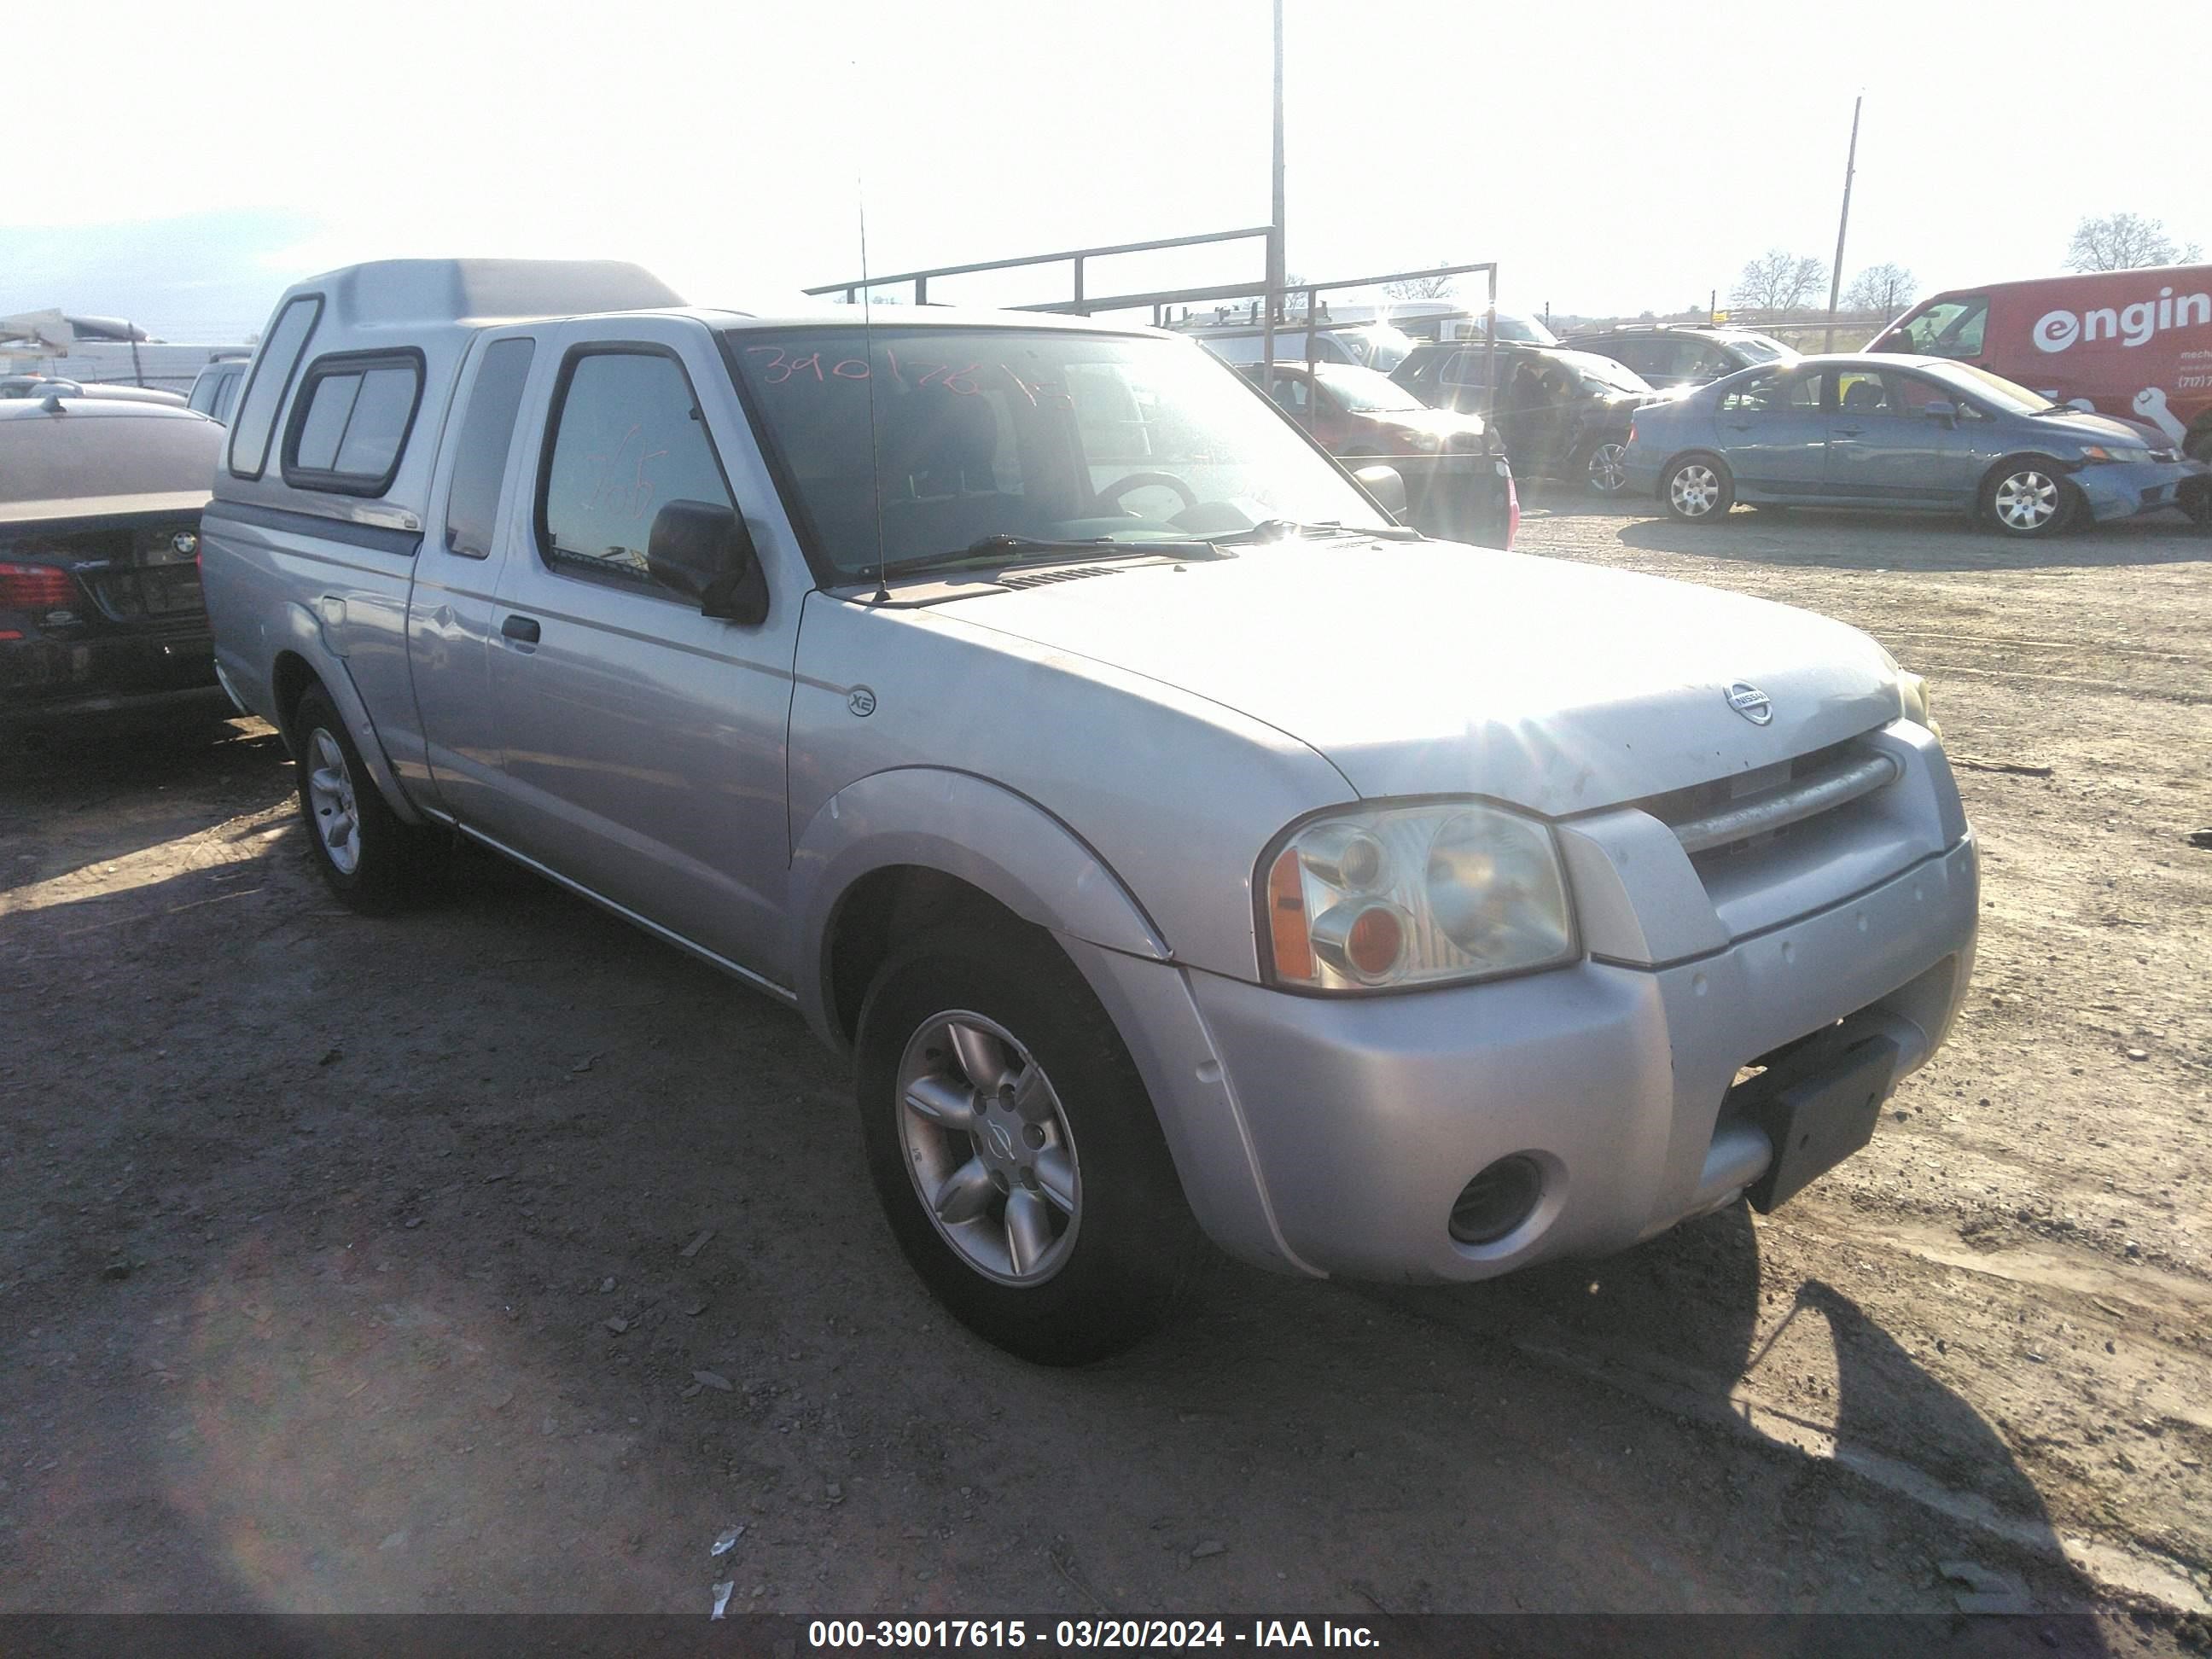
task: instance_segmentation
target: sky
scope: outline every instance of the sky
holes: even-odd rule
[[[632,258],[698,303],[781,311],[802,286],[850,277],[876,272],[1258,225],[1269,217],[1269,0],[939,0],[938,4],[493,4],[9,0],[8,55],[19,70],[67,84],[16,131],[0,180],[0,316],[43,307],[131,318],[169,340],[237,341],[262,325],[288,283],[360,258],[457,254]],[[1310,280],[1439,263],[1497,261],[1504,305],[1611,315],[1698,305],[1766,248],[1832,257],[1854,95],[1865,99],[1844,271],[1894,260],[1934,289],[2056,271],[2079,217],[2124,210],[2163,219],[2178,240],[2212,243],[2212,182],[2192,80],[2212,58],[2212,4],[2124,9],[1993,0],[1811,9],[1788,5],[1285,0],[1286,260]],[[1257,242],[1092,270],[1091,291],[1257,278]],[[1064,267],[932,292],[977,303],[1059,298]]]

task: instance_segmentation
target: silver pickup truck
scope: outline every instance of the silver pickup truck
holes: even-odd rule
[[[893,1232],[934,1294],[989,1340],[1042,1361],[1072,1364],[1122,1348],[1163,1319],[1212,1243],[1279,1272],[1407,1281],[1480,1280],[1545,1259],[1612,1251],[1742,1199],[1769,1208],[1867,1142],[1892,1086],[1940,1043],[1968,981],[1978,912],[1976,848],[1917,678],[1862,633],[1802,611],[1700,587],[1425,539],[1392,522],[1387,477],[1352,477],[1190,340],[1079,320],[910,310],[776,319],[693,308],[634,266],[422,260],[349,267],[289,290],[264,334],[204,519],[204,582],[224,684],[285,734],[321,873],[358,910],[402,903],[456,834],[498,850],[788,1005],[855,1064],[860,1136]]]

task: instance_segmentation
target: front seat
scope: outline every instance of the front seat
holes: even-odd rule
[[[1885,411],[1887,407],[1884,391],[1880,382],[1868,378],[1853,382],[1844,392],[1842,406],[1844,413],[1861,414]]]

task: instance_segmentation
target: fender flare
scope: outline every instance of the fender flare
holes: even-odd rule
[[[334,703],[379,792],[403,823],[420,826],[428,820],[404,792],[383,748],[374,724],[342,656],[330,647],[319,619],[307,606],[294,599],[283,605],[282,636],[271,656],[272,672],[276,656],[288,652],[301,658]],[[293,734],[288,730],[283,735],[298,759]],[[273,683],[270,689],[270,707],[277,706]]]
[[[830,1017],[828,949],[842,902],[858,881],[876,869],[906,865],[927,867],[969,883],[1036,926],[1128,955],[1165,962],[1173,955],[1158,927],[1104,860],[1067,825],[1029,798],[972,774],[936,767],[913,767],[874,773],[848,786],[824,802],[794,842],[789,892],[792,933],[789,954],[799,1003],[811,1029],[838,1049],[845,1047]]]

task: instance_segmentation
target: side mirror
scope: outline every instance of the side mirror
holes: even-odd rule
[[[647,538],[647,574],[658,584],[698,604],[704,616],[756,625],[769,615],[768,592],[750,533],[740,516],[728,506],[680,498],[665,503],[655,515]]]
[[[1959,412],[1956,403],[1946,400],[1935,400],[1928,404],[1923,410],[1925,416],[1948,428],[1955,426]]]
[[[1377,504],[1394,517],[1402,517],[1407,510],[1407,488],[1402,475],[1393,466],[1377,464],[1359,468],[1353,474],[1354,478]]]

